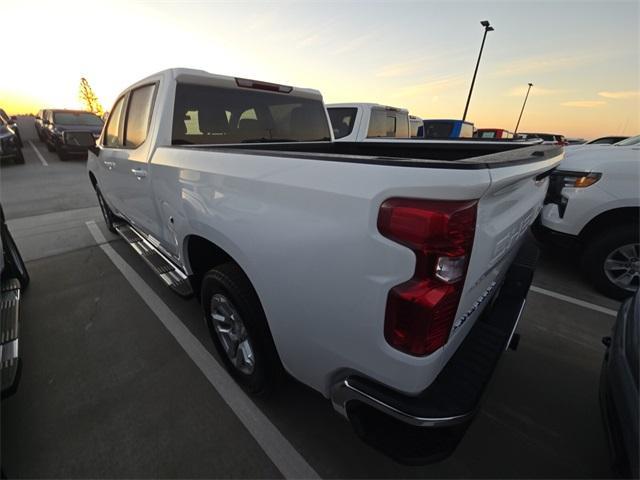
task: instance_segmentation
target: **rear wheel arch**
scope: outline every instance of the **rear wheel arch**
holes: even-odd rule
[[[640,222],[640,207],[621,207],[610,210],[601,213],[592,219],[584,226],[579,235],[581,240],[585,240],[595,234],[600,233],[604,227],[623,225],[628,223],[637,224]]]
[[[243,301],[240,305],[241,310],[253,311],[254,340],[260,342],[261,346],[262,358],[267,362],[263,366],[269,372],[262,378],[259,388],[257,384],[249,387],[250,391],[267,393],[282,379],[283,366],[263,304],[249,276],[239,263],[226,251],[206,238],[194,234],[186,237],[183,243],[183,249],[186,266],[189,271],[193,289],[201,300],[207,323],[213,340],[228,368],[231,368],[224,356],[225,354],[209,320],[208,310],[209,306],[205,299],[210,288],[212,277],[218,277],[217,282],[226,276],[228,281],[244,290],[244,294],[235,297],[237,301],[240,297]],[[231,372],[244,388],[249,386],[238,377]],[[275,385],[268,385],[271,381]]]
[[[183,242],[183,257],[185,261],[187,269],[191,275],[193,287],[195,292],[199,291],[201,282],[203,277],[209,270],[225,263],[231,262],[238,264],[225,250],[209,240],[199,235],[193,234],[186,237]]]

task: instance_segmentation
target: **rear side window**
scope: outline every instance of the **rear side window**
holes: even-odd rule
[[[328,111],[335,139],[339,139],[348,136],[353,130],[355,120],[357,112],[357,108],[329,108]]]
[[[450,138],[453,130],[453,122],[434,122],[424,121],[424,138]]]
[[[130,94],[127,111],[128,109],[125,132],[125,146],[129,148],[135,148],[141,145],[145,140],[147,135],[152,108],[155,89],[155,85],[148,85],[133,90]]]
[[[119,137],[120,127],[120,122],[124,98],[123,96],[116,103],[110,113],[109,116],[105,134],[104,145],[108,147],[117,147],[122,146],[121,138]]]
[[[305,142],[330,140],[330,132],[324,106],[321,100],[298,97],[290,94],[260,91],[242,88],[236,89],[184,83],[178,83],[176,90],[172,136],[172,145],[277,142]]]

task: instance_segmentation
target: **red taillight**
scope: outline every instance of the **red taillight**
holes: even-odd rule
[[[461,295],[475,232],[477,203],[473,201],[436,201],[395,198],[385,201],[381,206],[378,219],[378,229],[385,237],[409,247],[416,254],[416,266],[414,275],[410,280],[391,289],[387,301],[385,323],[385,338],[391,346],[406,353],[417,356],[427,355],[440,348],[447,342]]]

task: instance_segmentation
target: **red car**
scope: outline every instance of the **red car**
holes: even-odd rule
[[[501,139],[512,139],[514,136],[514,134],[508,130],[496,128],[483,128],[477,130],[475,136],[478,138]]]

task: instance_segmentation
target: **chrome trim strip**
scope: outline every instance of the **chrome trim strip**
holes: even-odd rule
[[[334,385],[331,391],[331,399],[334,409],[344,417],[348,419],[346,407],[349,402],[356,400],[366,404],[376,409],[405,423],[419,427],[440,427],[456,425],[462,423],[470,418],[475,413],[472,411],[462,415],[450,417],[433,418],[417,417],[401,411],[358,389],[349,383],[349,379],[347,378]]]

